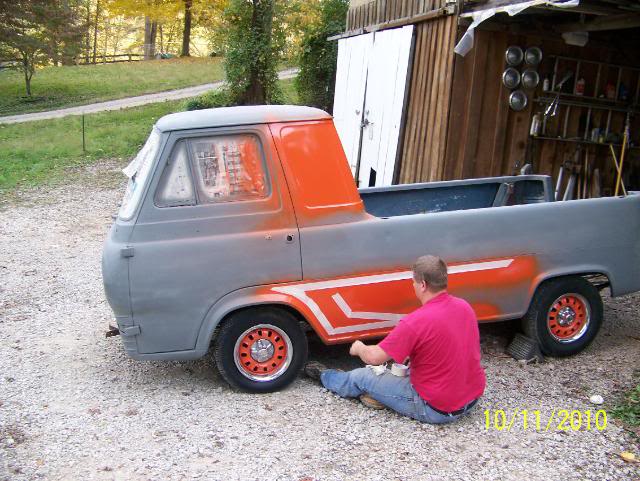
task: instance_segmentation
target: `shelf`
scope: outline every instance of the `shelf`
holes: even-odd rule
[[[568,139],[557,137],[535,136],[530,136],[532,139],[547,140],[563,142],[575,143],[579,144],[599,146],[608,147],[610,144],[608,143],[602,143],[583,140],[577,139]],[[639,149],[640,146],[631,146],[627,145],[626,149]],[[620,148],[622,144],[611,144],[614,148]]]
[[[558,101],[558,105],[563,105],[575,107],[589,108],[593,109],[609,111],[614,111],[626,113],[626,112],[639,113],[640,111],[637,106],[628,105],[625,107],[592,102],[583,102],[568,100],[563,100],[561,97]],[[539,97],[533,100],[534,102],[542,104],[548,104],[554,101],[554,97]]]
[[[625,108],[631,107],[636,109],[640,107],[640,105],[636,104],[632,104],[628,101],[617,100],[609,99],[602,97],[595,97],[587,95],[581,95],[570,93],[564,92],[546,91],[542,91],[543,94],[551,95],[552,99],[557,93],[561,98],[565,97],[569,97],[571,99],[580,99],[586,101],[587,103],[594,102],[594,105],[600,105],[608,107],[612,107],[619,106]]]

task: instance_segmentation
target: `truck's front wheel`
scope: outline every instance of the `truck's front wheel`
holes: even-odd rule
[[[283,388],[292,382],[303,367],[307,357],[307,342],[306,337],[295,316],[284,310],[264,307],[247,309],[231,315],[223,324],[217,335],[214,346],[214,355],[217,366],[224,379],[234,387],[251,392],[272,392]]]
[[[576,354],[585,348],[595,337],[600,327],[603,316],[603,307],[602,300],[598,291],[594,286],[582,277],[565,277],[547,281],[539,287],[535,294],[528,312],[523,319],[523,330],[530,337],[538,342],[544,354],[555,356],[566,356]]]

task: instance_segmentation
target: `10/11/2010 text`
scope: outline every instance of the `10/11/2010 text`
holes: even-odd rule
[[[534,430],[539,432],[560,431],[590,431],[594,430],[603,431],[607,426],[607,415],[605,410],[586,410],[582,411],[565,409],[553,410],[548,418],[542,414],[540,410],[515,409],[511,414],[502,409],[486,409],[484,413],[486,430],[494,429],[498,431],[507,431],[520,427],[524,430]]]

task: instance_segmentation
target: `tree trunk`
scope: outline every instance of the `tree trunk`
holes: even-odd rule
[[[192,0],[184,0],[185,12],[184,24],[181,56],[190,56],[190,45],[191,25],[192,15],[191,10],[192,4]]]
[[[32,71],[31,65],[32,61],[27,53],[23,52],[22,55],[22,69],[24,74],[26,91],[28,97],[32,97],[31,86],[31,80],[32,74],[31,69]]]
[[[97,38],[98,26],[100,11],[100,0],[97,0],[94,24],[93,50],[93,61],[94,65],[96,63],[97,43]]]
[[[165,53],[164,43],[163,30],[163,25],[159,25],[158,30],[159,35],[160,39],[160,53]]]
[[[91,5],[89,0],[86,3],[87,14],[86,19],[86,23],[87,27],[85,39],[85,53],[84,51],[85,59],[85,63],[87,63],[90,55],[91,49],[91,9],[90,7]],[[76,63],[80,63],[77,60]]]
[[[155,54],[155,47],[157,28],[158,26],[157,21],[152,21],[149,17],[145,17],[145,25],[144,48],[144,60],[150,60],[154,58]]]
[[[260,38],[264,41],[270,43],[273,17],[273,2],[270,0],[253,0],[253,8],[251,24],[252,38]],[[250,68],[250,84],[246,92],[243,103],[246,105],[261,105],[266,103],[266,91],[264,83],[264,72],[269,60],[265,59],[257,59],[252,64]]]

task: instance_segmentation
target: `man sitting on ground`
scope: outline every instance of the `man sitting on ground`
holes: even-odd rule
[[[438,424],[453,421],[472,408],[484,391],[486,381],[484,371],[480,363],[480,349],[478,323],[474,312],[468,303],[447,293],[447,267],[443,260],[434,256],[422,256],[413,265],[413,287],[422,306],[402,319],[394,329],[377,345],[366,345],[356,340],[350,348],[350,354],[373,366],[381,365],[391,359],[401,364],[410,359],[409,377],[394,376],[389,370],[378,376],[371,368],[366,367],[346,372],[326,368],[318,363],[309,362],[304,371],[311,377],[320,380],[323,386],[342,397],[350,398],[359,397],[367,405],[380,403],[402,414],[423,422]]]

